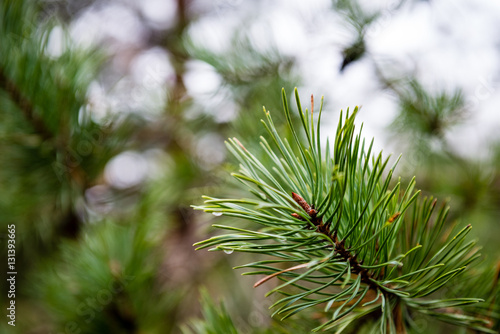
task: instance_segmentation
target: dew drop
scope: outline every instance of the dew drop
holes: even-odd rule
[[[215,216],[222,216],[223,213],[221,212],[213,212],[211,213]]]
[[[224,249],[224,251],[223,249],[224,253],[229,254],[231,254],[235,251],[232,249]]]

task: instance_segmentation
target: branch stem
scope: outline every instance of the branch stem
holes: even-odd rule
[[[318,217],[313,205],[308,204],[301,196],[295,193],[292,193],[292,197],[307,213],[319,232],[329,237],[335,243],[335,251],[344,261],[348,262],[351,268],[351,272],[357,275],[361,276],[361,281],[367,285],[376,293],[382,293],[388,297],[394,298],[398,301],[393,311],[394,320],[397,333],[405,334],[406,330],[403,321],[401,306],[399,302],[399,297],[389,292],[384,289],[380,289],[373,274],[365,268],[361,267],[363,260],[359,261],[356,254],[352,254],[345,246],[345,239],[339,240],[337,235],[337,231],[331,231],[329,225],[323,223],[322,217]],[[397,218],[400,214],[399,212],[390,218],[391,222]],[[299,216],[296,214],[291,214],[295,217]]]
[[[22,94],[20,90],[7,76],[4,72],[0,66],[0,88],[4,90],[8,94],[11,99],[19,108],[23,113],[26,119],[30,122],[37,134],[38,134],[45,140],[51,139],[53,137],[52,132],[48,130],[43,122],[36,114],[34,110],[34,107],[30,101]]]
[[[361,281],[367,285],[376,292],[380,290],[384,293],[386,292],[378,288],[378,286],[374,281],[374,276],[366,269],[361,267],[362,261],[358,261],[356,254],[352,254],[345,246],[345,241],[338,239],[336,231],[331,231],[328,226],[323,223],[322,218],[317,216],[317,211],[310,205],[299,195],[292,192],[292,198],[304,209],[311,219],[312,223],[316,226],[318,231],[333,240],[335,244],[335,251],[342,259],[350,264],[352,273],[356,274],[361,276]]]

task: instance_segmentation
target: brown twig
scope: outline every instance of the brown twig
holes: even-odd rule
[[[317,217],[318,212],[299,195],[293,192],[292,193],[292,197],[306,212],[310,217],[312,222],[316,227],[319,232],[324,234],[330,238],[335,244],[335,251],[342,259],[350,264],[352,273],[361,276],[361,281],[377,292],[378,286],[373,280],[374,279],[373,274],[366,269],[361,267],[363,261],[358,261],[356,254],[352,254],[345,246],[344,240],[339,241],[336,232],[330,231],[329,226],[324,224],[321,217]],[[291,215],[297,218],[300,217],[297,213]]]
[[[311,222],[316,226],[317,230],[330,238],[335,243],[335,251],[344,261],[348,262],[351,268],[351,272],[360,276],[362,282],[369,286],[370,289],[376,293],[381,293],[385,295],[389,295],[398,301],[393,311],[393,317],[397,333],[405,334],[406,330],[402,313],[402,306],[399,302],[399,297],[392,294],[380,288],[374,277],[373,273],[362,267],[363,260],[357,260],[357,255],[350,252],[348,248],[345,247],[345,240],[338,240],[337,233],[336,231],[331,231],[329,225],[323,223],[322,218],[317,216],[318,212],[299,195],[292,192],[292,198],[307,212],[311,219]],[[399,217],[401,213],[397,212],[388,219],[388,223],[392,223]],[[294,267],[287,270],[273,274],[273,277],[285,271],[299,269]],[[295,213],[291,215],[300,219],[301,217]],[[266,281],[272,277],[267,277]],[[304,265],[299,266],[304,268]]]

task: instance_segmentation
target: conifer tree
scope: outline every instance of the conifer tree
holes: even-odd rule
[[[220,180],[201,171],[214,168],[203,161],[195,148],[205,134],[217,135],[230,126],[238,126],[236,122],[214,120],[191,98],[184,84],[185,63],[192,58],[202,58],[207,62],[221,61],[223,55],[212,55],[189,44],[185,32],[192,18],[184,5],[178,8],[181,20],[156,41],[172,55],[176,81],[164,104],[155,106],[165,111],[153,119],[142,118],[138,113],[122,113],[119,106],[109,112],[104,119],[95,117],[95,107],[89,93],[91,84],[99,82],[101,74],[106,72],[107,57],[100,47],[83,48],[71,39],[66,24],[45,10],[50,5],[40,1],[0,1],[0,166],[0,216],[4,234],[8,225],[16,225],[17,313],[21,319],[14,328],[2,320],[0,327],[1,333],[134,333],[140,331],[155,333],[175,332],[191,313],[183,310],[197,307],[198,277],[213,270],[216,266],[195,266],[179,276],[178,263],[180,256],[189,257],[194,251],[190,248],[198,222],[188,211],[192,196],[199,197],[196,188],[201,185],[211,187]],[[238,57],[214,65],[226,82],[239,78],[227,86],[237,92],[243,86],[245,92],[237,94],[243,106],[254,96],[266,94],[267,87],[280,88],[285,80],[278,74],[280,57],[258,57],[255,52],[253,66],[228,70],[224,65],[239,61]],[[150,149],[162,152],[161,173],[154,181],[124,189],[114,188],[105,178],[105,169],[110,159],[129,149],[141,153]],[[63,32],[61,54],[52,53],[49,43],[54,30]],[[255,117],[240,106],[239,126],[244,127],[246,117]],[[4,263],[7,252],[3,237],[1,246]],[[2,291],[6,291],[6,280],[1,280]],[[187,248],[189,252],[178,252],[179,247]],[[92,198],[104,201],[92,204]],[[195,111],[188,118],[186,110]]]

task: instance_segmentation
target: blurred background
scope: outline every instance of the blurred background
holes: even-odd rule
[[[258,137],[266,134],[260,120],[264,104],[285,136],[280,90],[283,86],[291,97],[293,87],[297,87],[305,106],[313,93],[318,107],[321,95],[325,97],[322,136],[333,136],[340,111],[361,106],[357,121],[367,139],[375,138],[375,149],[397,157],[403,153],[397,172],[406,182],[416,175],[418,187],[442,200],[449,198],[452,210],[448,221],[474,225],[472,232],[482,246],[486,261],[493,269],[498,263],[500,192],[500,2],[493,0],[326,1],[160,0],[68,0],[20,1],[3,0],[0,6],[0,208],[2,259],[7,264],[7,225],[16,225],[16,328],[0,322],[1,333],[209,333],[201,321],[200,288],[207,289],[205,309],[222,299],[240,333],[302,333],[315,318],[283,325],[269,318],[272,300],[264,298],[266,287],[252,288],[255,279],[230,268],[249,260],[251,256],[194,250],[193,244],[215,233],[210,224],[223,222],[224,218],[192,211],[190,205],[202,203],[201,195],[246,196],[228,174],[237,168],[225,149],[224,139],[235,136],[259,157]],[[430,324],[423,326],[425,332],[443,330]],[[8,307],[6,293],[1,293],[2,307]],[[6,279],[2,279],[2,291],[7,291]]]

